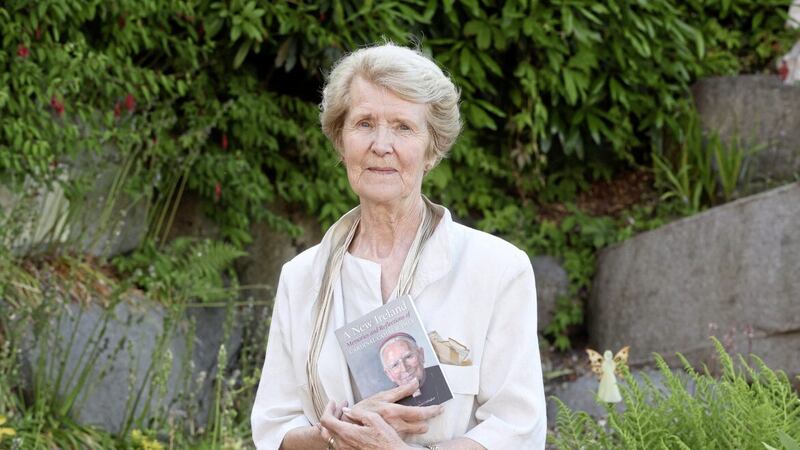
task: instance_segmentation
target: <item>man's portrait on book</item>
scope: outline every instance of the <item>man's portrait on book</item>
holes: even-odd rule
[[[415,378],[419,383],[419,388],[415,393],[399,402],[406,405],[423,406],[430,404],[438,397],[445,395],[449,398],[449,393],[444,393],[447,389],[440,367],[435,364],[425,368],[425,355],[424,348],[418,345],[414,337],[407,333],[399,332],[389,336],[384,340],[379,348],[379,354],[385,375],[397,386],[403,385],[412,382]]]

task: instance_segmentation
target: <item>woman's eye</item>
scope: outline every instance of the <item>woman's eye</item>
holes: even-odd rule
[[[399,130],[404,131],[410,131],[411,129],[408,125],[404,124],[401,124],[398,126]]]
[[[357,127],[362,128],[368,128],[370,127],[370,123],[367,121],[362,121],[357,124]]]

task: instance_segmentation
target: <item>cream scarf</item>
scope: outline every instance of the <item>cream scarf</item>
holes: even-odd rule
[[[323,239],[332,242],[323,273],[321,286],[315,304],[316,313],[311,337],[309,354],[306,364],[306,369],[313,406],[317,417],[321,417],[328,400],[318,372],[318,362],[332,306],[335,282],[340,276],[344,255],[352,241],[360,222],[361,210],[360,205],[347,213],[332,226]],[[423,218],[402,267],[398,282],[398,296],[405,295],[411,291],[413,276],[425,243],[429,239],[442,215],[441,207],[432,203],[423,195],[424,206]]]

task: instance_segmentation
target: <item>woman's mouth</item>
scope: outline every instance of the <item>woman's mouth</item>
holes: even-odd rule
[[[396,173],[397,171],[396,169],[385,167],[371,167],[367,170],[371,172],[382,175],[386,175]]]

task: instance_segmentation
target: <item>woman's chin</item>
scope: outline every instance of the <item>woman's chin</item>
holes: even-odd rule
[[[398,204],[408,198],[408,193],[406,193],[396,189],[383,189],[379,188],[377,189],[372,189],[363,191],[358,194],[361,204],[369,206],[388,205]]]

